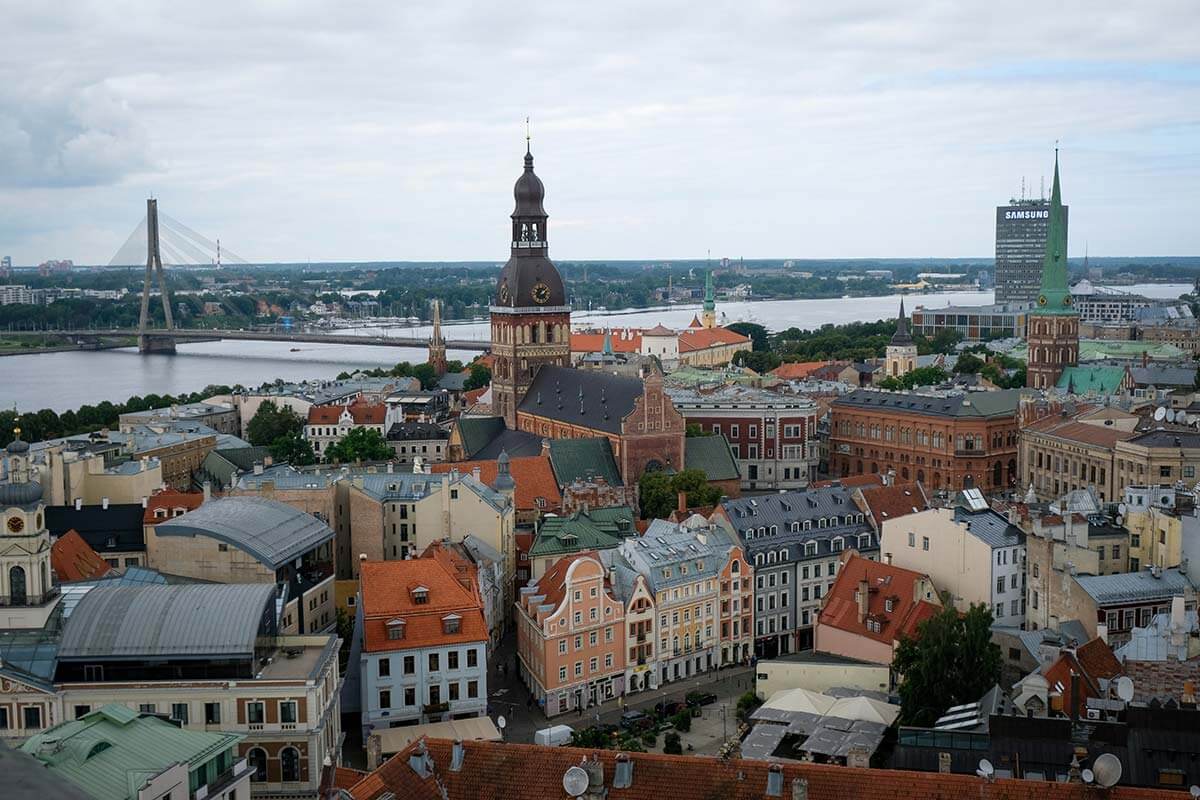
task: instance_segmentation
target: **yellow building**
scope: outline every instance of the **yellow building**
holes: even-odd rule
[[[1135,485],[1126,487],[1124,495],[1124,524],[1130,535],[1129,550],[1129,568],[1132,573],[1148,567],[1166,568],[1177,566],[1182,562],[1183,536],[1183,520],[1176,508],[1176,494],[1173,488],[1153,486]]]

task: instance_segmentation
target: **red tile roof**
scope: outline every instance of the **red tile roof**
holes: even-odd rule
[[[169,489],[160,491],[148,498],[144,516],[144,524],[154,524],[178,515],[178,509],[183,509],[184,513],[194,510],[204,503],[204,495],[200,492],[182,492]],[[166,510],[166,516],[156,516],[157,510]]]
[[[807,362],[795,362],[782,364],[769,373],[783,379],[799,379],[806,378],[818,369],[825,366],[829,362],[823,361],[809,361]]]
[[[689,328],[681,332],[679,338],[679,352],[683,353],[704,350],[719,346],[734,345],[749,345],[751,341],[749,337],[724,328]]]
[[[1075,649],[1074,653],[1064,649],[1059,658],[1043,672],[1051,691],[1061,692],[1064,713],[1069,713],[1073,681],[1078,679],[1077,696],[1077,715],[1082,716],[1086,715],[1086,699],[1101,696],[1100,679],[1111,679],[1123,674],[1123,668],[1106,642],[1097,638]]]
[[[463,396],[465,405],[468,407],[478,402],[482,396],[490,386],[490,384],[465,392]]]
[[[1063,783],[1002,778],[988,781],[974,775],[932,773],[858,768],[791,761],[773,765],[765,761],[651,753],[619,754],[613,751],[465,740],[460,768],[451,771],[452,741],[421,738],[348,790],[354,800],[380,800],[387,792],[402,800],[546,800],[563,797],[562,778],[567,769],[591,758],[600,762],[608,800],[663,800],[667,798],[709,798],[713,800],[765,800],[770,770],[782,771],[781,799],[793,798],[793,781],[803,780],[808,800],[955,800],[960,797],[981,800],[1082,800],[1095,794],[1095,788],[1081,783]],[[1118,786],[1106,791],[1106,800],[1173,800],[1179,792]],[[618,789],[613,785],[617,759],[624,756],[632,762],[630,786]],[[412,760],[419,760],[429,767],[423,776],[413,769]]]
[[[455,575],[460,585],[472,594],[476,599],[480,600],[477,566],[457,547],[440,540],[431,543],[419,557],[433,559],[439,561],[450,574]]]
[[[890,486],[868,486],[860,489],[861,496],[874,523],[875,530],[879,531],[884,521],[929,509],[928,499],[922,486],[917,482],[910,483],[901,483]]]
[[[548,456],[539,455],[510,458],[510,470],[514,483],[514,502],[517,509],[522,511],[531,510],[556,511],[561,505],[561,493]],[[436,474],[446,473],[455,468],[462,474],[469,474],[477,466],[480,470],[480,480],[490,486],[494,486],[498,471],[497,463],[494,459],[448,463],[431,464],[431,471]],[[537,505],[538,498],[544,499],[544,505]]]
[[[835,628],[880,642],[890,643],[902,637],[915,635],[919,623],[937,614],[941,607],[931,581],[920,573],[864,558],[851,551],[841,567],[819,615],[819,624]],[[867,619],[880,621],[880,632],[875,632],[859,619],[859,607],[856,597],[863,579],[868,585]],[[921,579],[927,581],[931,599],[914,600],[914,584]],[[886,609],[889,597],[893,602],[892,610]]]
[[[421,558],[413,560],[364,562],[360,565],[360,582],[364,620],[364,649],[368,651],[398,650],[435,645],[487,641],[489,636],[480,601],[475,595],[460,584],[457,574],[448,569],[440,559]],[[386,623],[397,618],[405,621],[404,639],[388,639]],[[443,616],[454,614],[461,616],[459,633],[447,634],[443,631]],[[417,586],[427,589],[427,603],[415,603],[413,591]]]
[[[72,582],[96,579],[107,575],[112,569],[106,561],[96,553],[73,528],[53,542],[51,549],[51,567],[59,582]]]
[[[599,353],[603,351],[605,332],[572,332],[570,345],[572,352]],[[642,331],[634,329],[628,339],[623,336],[624,329],[614,331],[611,340],[613,353],[636,353],[640,352]]]
[[[590,550],[561,556],[534,584],[537,588],[537,593],[545,598],[538,605],[544,604],[557,608],[562,601],[565,593],[565,582],[567,571],[579,558],[590,557],[598,561],[599,557],[596,551]]]
[[[1078,421],[1074,418],[1064,418],[1060,416],[1049,416],[1023,426],[1023,431],[1035,432],[1070,441],[1110,448],[1119,442],[1136,436],[1136,432],[1121,430],[1117,428]]]
[[[386,418],[386,406],[381,403],[373,404],[357,402],[347,407],[336,405],[314,406],[309,409],[308,416],[308,424],[334,425],[338,424],[344,410],[348,410],[355,425],[383,425]]]

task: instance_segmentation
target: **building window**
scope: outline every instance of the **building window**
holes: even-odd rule
[[[926,537],[922,537],[922,547],[924,551],[928,551],[930,548],[930,542],[929,537],[925,536]]]
[[[440,654],[435,652],[428,654],[428,668],[429,672],[438,672],[440,669]]]
[[[403,674],[407,675],[411,675],[415,673],[415,656],[405,656],[403,663]]]
[[[284,724],[295,724],[297,721],[297,702],[288,700],[290,701],[281,701],[279,706],[280,716],[280,722]]]
[[[378,673],[379,677],[390,677],[390,658],[381,658],[378,663]]]
[[[411,707],[416,705],[415,687],[406,687],[404,691],[404,705],[407,707]]]
[[[264,723],[264,703],[260,701],[256,701],[247,703],[247,719],[249,724],[254,725],[260,725]]]
[[[469,680],[467,683],[467,693],[468,697],[473,699],[478,697],[478,680]]]
[[[458,681],[453,681],[448,684],[448,700],[452,702],[460,700],[460,685]]]
[[[267,760],[265,751],[261,748],[255,747],[250,750],[247,754],[247,761],[253,769],[251,780],[257,782],[265,781],[267,778],[267,771],[266,764]]]
[[[80,719],[90,712],[90,705],[76,705],[74,708],[74,719]]]
[[[300,780],[300,758],[298,750],[293,747],[286,747],[280,752],[281,772],[281,777],[283,782],[296,782]]]
[[[382,709],[391,709],[391,694],[390,690],[381,690],[379,693],[379,707]]]
[[[189,720],[188,707],[188,703],[171,703],[171,709],[170,718],[177,721],[182,725],[187,725]]]
[[[221,704],[218,702],[208,702],[204,704],[204,721],[206,725],[216,725],[221,723]]]
[[[145,713],[152,714],[157,713],[157,705],[154,703],[143,703],[139,705],[139,713]]]
[[[563,665],[559,670],[559,679],[560,683],[567,681],[567,668]]]

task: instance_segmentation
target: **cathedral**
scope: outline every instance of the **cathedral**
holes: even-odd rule
[[[1047,389],[1056,387],[1066,368],[1076,365],[1079,351],[1079,315],[1073,305],[1068,283],[1066,222],[1061,197],[1057,151],[1056,151],[1044,263],[1040,290],[1035,307],[1027,316],[1027,384],[1028,388]]]

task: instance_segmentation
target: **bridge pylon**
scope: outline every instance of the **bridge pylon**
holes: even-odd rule
[[[174,329],[170,298],[160,252],[157,200],[152,198],[147,200],[147,261],[140,308],[138,346],[140,353],[176,353],[176,343],[174,337],[160,333],[151,335],[146,332],[153,327],[150,318],[150,297],[152,281],[157,277],[164,314],[164,330],[169,331]]]

